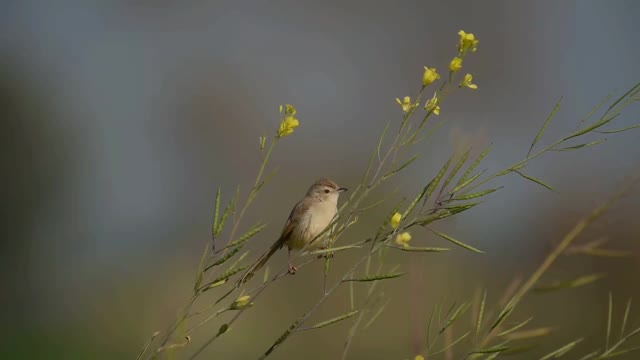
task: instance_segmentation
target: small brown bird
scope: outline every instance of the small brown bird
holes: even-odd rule
[[[244,274],[238,281],[237,285],[239,286],[247,281],[261,268],[265,265],[268,260],[274,253],[285,245],[288,247],[289,265],[289,272],[293,274],[297,270],[291,261],[291,250],[308,250],[326,247],[328,238],[325,236],[315,239],[331,222],[337,212],[338,195],[348,189],[339,186],[334,182],[325,178],[321,178],[310,187],[305,197],[294,206],[286,222],[279,238]]]

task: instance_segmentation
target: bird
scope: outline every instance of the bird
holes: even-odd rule
[[[343,187],[339,187],[335,182],[326,178],[320,178],[311,185],[303,199],[293,207],[277,241],[249,267],[238,281],[237,286],[244,284],[258,271],[262,268],[274,253],[286,245],[288,249],[288,272],[293,275],[297,270],[291,260],[291,254],[293,250],[310,250],[327,247],[328,236],[318,236],[332,221],[337,212],[337,206],[339,194],[349,189]]]

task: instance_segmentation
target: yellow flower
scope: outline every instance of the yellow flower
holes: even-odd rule
[[[462,58],[458,57],[454,57],[451,61],[449,65],[449,68],[451,72],[455,72],[459,71],[462,67]]]
[[[296,115],[297,112],[294,106],[289,104],[286,104],[285,107],[285,111],[286,115],[290,115],[292,116]]]
[[[391,218],[390,224],[393,229],[397,229],[400,223],[402,216],[400,213],[396,212]]]
[[[421,355],[416,355],[414,359],[415,360],[424,360],[424,357]]]
[[[253,303],[250,303],[251,296],[247,295],[238,298],[231,304],[230,309],[233,310],[239,310],[253,305]]]
[[[292,115],[287,115],[281,122],[279,128],[277,132],[277,137],[279,138],[287,136],[293,133],[294,129],[299,126],[299,121]]]
[[[426,86],[430,84],[439,79],[440,79],[440,75],[437,73],[435,68],[429,68],[425,66],[424,69],[425,69],[422,80],[423,86]]]
[[[396,98],[396,102],[402,107],[403,112],[408,112],[418,104],[412,104],[409,96],[406,96],[403,99],[403,100],[398,99],[400,98]]]
[[[458,46],[459,51],[462,53],[466,52],[469,49],[471,49],[471,52],[475,52],[477,50],[477,46],[479,41],[475,38],[474,34],[470,33],[466,33],[465,31],[461,30],[457,33],[460,37],[460,38]]]
[[[471,89],[477,89],[477,85],[472,83],[473,77],[471,74],[467,73],[464,77],[464,78],[459,87],[461,87],[465,86]]]
[[[404,232],[402,233],[397,235],[396,240],[395,239],[396,244],[403,247],[407,247],[408,246],[408,242],[411,240],[411,236],[409,232]]]
[[[439,115],[440,111],[440,106],[438,105],[439,101],[438,96],[437,98],[437,93],[434,93],[434,96],[430,99],[429,99],[425,105],[425,109],[429,112],[431,112],[436,115]]]

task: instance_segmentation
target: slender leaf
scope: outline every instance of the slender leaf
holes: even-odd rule
[[[494,323],[491,327],[489,331],[490,332],[501,324],[513,310],[513,306],[506,306],[501,312]]]
[[[616,351],[600,357],[599,359],[607,359],[623,355],[628,354],[628,353],[640,350],[640,347],[633,347],[635,348],[630,348],[622,350]]]
[[[219,186],[216,194],[214,215],[212,223],[212,236],[214,240],[215,238],[217,233],[219,214],[221,195],[221,190]]]
[[[263,276],[263,284],[265,284],[268,280],[270,272],[270,267],[268,266],[266,266],[265,269]]]
[[[632,299],[630,298],[627,303],[623,318],[622,324],[621,326],[620,337],[622,338],[624,335],[630,312],[631,307],[631,303]]]
[[[482,354],[499,353],[507,350],[511,348],[504,346],[494,346],[488,348],[472,351],[471,354]]]
[[[563,99],[562,96],[558,101],[554,107],[554,108],[545,121],[542,127],[537,134],[533,141],[527,154],[528,158],[535,145],[539,140],[542,136],[542,135],[550,123],[552,119],[560,107],[560,106]]]
[[[546,184],[540,180],[516,170],[515,172],[522,177],[535,183],[546,188],[551,191],[555,192],[555,190],[550,186]]]
[[[238,252],[242,249],[241,245],[228,251],[224,256],[219,259],[209,267],[207,268],[211,268],[211,267],[220,265],[226,262]]]
[[[566,141],[572,138],[580,136],[590,132],[605,125],[617,117],[620,114],[617,114],[610,117],[604,117],[598,121],[584,128],[580,129],[573,133],[563,139],[563,141]]]
[[[387,247],[403,251],[412,252],[442,252],[451,250],[449,248],[429,247],[414,247],[410,246],[404,247],[399,246],[387,245]]]
[[[549,334],[553,330],[549,327],[543,327],[527,330],[515,332],[505,336],[508,340],[522,340],[527,339],[544,336]]]
[[[236,192],[236,193],[232,199],[225,208],[225,209],[214,231],[214,237],[217,237],[223,229],[227,219],[230,214],[234,211],[238,196],[238,192]]]
[[[459,200],[468,200],[481,197],[494,192],[502,188],[503,187],[499,187],[499,188],[490,189],[474,193],[466,194],[455,197],[451,200],[461,201]]]
[[[476,324],[476,338],[479,334],[483,319],[487,293],[485,289],[483,296],[483,297],[481,302],[477,319]]]
[[[460,190],[464,188],[470,184],[482,175],[485,171],[486,170],[484,170],[479,173],[463,181],[458,183],[456,186],[450,193],[453,194],[457,193]]]
[[[637,125],[634,125],[620,129],[611,130],[607,130],[597,131],[598,133],[605,134],[609,134],[622,132],[633,129],[638,128],[640,128],[640,124],[635,124]]]
[[[363,329],[365,329],[369,327],[382,313],[386,307],[389,302],[389,300],[386,301],[386,302],[382,304],[370,319],[364,326]]]
[[[467,332],[459,337],[455,340],[441,349],[435,352],[430,354],[430,356],[434,356],[442,353],[451,348],[467,337],[470,333],[470,331]]]
[[[460,178],[456,187],[456,188],[460,187],[461,184],[467,180],[472,171],[477,167],[486,156],[490,150],[493,144],[489,144],[465,172],[461,178]]]
[[[418,158],[418,154],[416,154],[396,169],[386,174],[381,177],[381,181],[384,181],[396,174],[408,166]]]
[[[497,336],[504,336],[513,332],[521,328],[530,322],[533,318],[534,317],[530,317],[530,318],[517,324],[511,328],[508,329],[498,334]]]
[[[310,252],[313,255],[330,253],[337,252],[350,249],[355,249],[363,247],[359,245],[346,245],[344,246],[336,247],[324,249],[321,249]]]
[[[456,321],[458,317],[464,313],[469,307],[471,305],[464,303],[458,307],[454,313],[450,316],[445,324],[441,329],[439,332],[441,334],[450,326]]]
[[[424,195],[423,203],[426,203],[435,189],[437,188],[440,181],[446,172],[453,158],[454,157],[450,157],[440,170],[434,179],[430,182],[425,194]]]
[[[267,222],[263,224],[263,223],[257,222],[253,227],[248,230],[236,240],[232,241],[230,245],[232,246],[236,246],[242,244],[251,238],[256,235],[268,226]]]
[[[569,147],[562,148],[556,149],[552,149],[550,150],[557,151],[570,151],[579,149],[587,147],[596,145],[606,141],[606,139],[600,139],[602,140],[598,140],[573,146]]]
[[[465,249],[478,253],[484,253],[484,252],[472,246],[455,239],[452,237],[446,234],[430,229],[429,230],[431,231],[435,234],[446,240],[447,240]]]
[[[331,325],[338,322],[349,318],[353,316],[359,312],[359,310],[355,310],[336,317],[322,322],[320,322],[312,326],[307,328],[301,329],[299,330],[306,330],[317,329]]]
[[[612,292],[609,292],[608,313],[607,326],[606,337],[606,341],[605,350],[609,350],[609,346],[610,338],[612,321],[613,303]]]
[[[349,281],[358,282],[366,282],[384,280],[399,277],[405,274],[403,273],[389,273],[387,274],[382,274],[370,276],[359,278],[344,279],[343,282],[351,282]]]
[[[451,171],[448,176],[445,180],[442,186],[444,188],[446,188],[450,182],[451,182],[468,158],[471,150],[471,148],[470,148],[466,151],[465,151]]]
[[[579,126],[582,124],[596,112],[604,103],[610,99],[612,95],[610,94],[609,94],[599,103],[582,119],[581,120],[578,126]]]
[[[579,287],[587,285],[595,282],[605,277],[604,275],[600,274],[592,274],[573,279],[574,280],[556,282],[546,285],[541,285],[533,289],[538,292],[550,292],[559,290]]]
[[[574,347],[584,339],[580,338],[563,346],[560,348],[542,357],[540,360],[543,360],[556,359],[564,355],[574,348]]]

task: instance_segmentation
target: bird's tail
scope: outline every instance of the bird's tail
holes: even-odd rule
[[[237,282],[236,285],[238,287],[245,283],[253,277],[257,271],[259,271],[266,263],[273,254],[283,246],[283,241],[279,239],[261,256],[256,261],[243,275]]]

